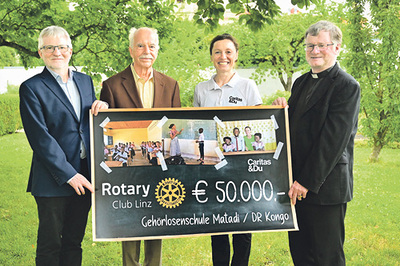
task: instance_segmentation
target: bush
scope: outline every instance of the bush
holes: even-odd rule
[[[283,97],[287,99],[285,100],[288,100],[290,96],[290,92],[279,90],[278,90],[273,94],[268,96],[262,97],[263,104],[266,105],[272,105],[272,103],[275,99],[279,97]]]
[[[19,104],[19,96],[15,94],[5,94],[0,96],[0,136],[8,134],[13,133],[17,130],[22,128],[22,122],[20,117]]]

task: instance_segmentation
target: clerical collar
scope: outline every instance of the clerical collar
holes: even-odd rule
[[[310,73],[313,79],[323,78],[327,76],[330,71],[335,65],[333,65],[333,66],[319,73],[312,73],[312,70],[310,70]]]

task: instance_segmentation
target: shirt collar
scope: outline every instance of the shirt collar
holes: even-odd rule
[[[53,71],[49,68],[46,65],[46,68],[50,73],[58,82],[62,82],[62,80],[61,75],[60,75],[57,73]],[[72,80],[73,78],[73,71],[71,71],[68,67],[68,78],[67,82]]]
[[[143,81],[145,80],[139,76],[134,68],[134,64],[132,62],[131,66],[131,70],[133,74],[135,81],[139,81],[139,80]],[[150,81],[153,77],[153,69],[152,67],[151,72],[149,79]],[[144,83],[146,82],[142,82]]]
[[[236,71],[228,83],[227,83],[222,86],[228,86],[232,88],[236,85],[240,78]],[[214,90],[221,89],[215,81],[214,79],[216,75],[215,73],[211,78],[212,81],[214,86],[210,88],[210,90]]]
[[[335,63],[334,65],[327,69],[319,73],[312,73],[312,70],[310,70],[310,73],[313,79],[317,79],[326,77],[334,66],[337,64]]]

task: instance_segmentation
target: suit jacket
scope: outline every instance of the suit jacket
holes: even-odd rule
[[[296,132],[291,135],[292,149],[293,175],[294,179],[309,190],[308,197],[302,201],[314,204],[327,205],[344,203],[350,201],[353,196],[353,157],[354,139],[357,129],[360,99],[360,88],[358,82],[351,76],[345,72],[336,64],[313,93],[305,107],[301,110],[297,109],[302,114],[296,114],[298,121],[290,121],[291,132]],[[289,118],[293,117],[299,102],[300,95],[305,90],[304,85],[311,76],[309,72],[296,79],[292,89],[292,94],[288,102],[289,108]]]
[[[130,66],[128,66],[125,70],[111,77],[107,80],[103,82],[100,99],[108,103],[110,108],[144,108],[140,98]],[[155,70],[153,71],[154,83],[154,96],[153,107],[158,108],[177,107],[181,106],[180,100],[179,87],[177,81]]]
[[[89,129],[89,110],[94,100],[96,99],[92,80],[89,76],[78,72],[74,72],[73,79],[80,93],[81,105],[81,116],[79,121],[71,103],[63,90],[47,68],[44,68],[43,72],[38,74],[22,83],[20,87],[20,108],[21,116],[25,132],[33,152],[32,162],[27,191],[32,193],[33,196],[48,197],[70,196],[75,193],[72,187],[66,182],[76,174],[80,169],[80,144],[82,139],[85,146],[88,159],[90,154],[89,140],[90,136]],[[89,180],[91,176],[86,176]]]

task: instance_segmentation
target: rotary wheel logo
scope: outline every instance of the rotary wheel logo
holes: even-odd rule
[[[173,178],[167,178],[159,182],[155,191],[156,197],[159,204],[166,208],[175,208],[181,204],[184,200],[185,196],[185,189],[182,183],[179,181]]]

